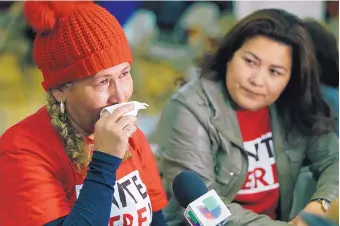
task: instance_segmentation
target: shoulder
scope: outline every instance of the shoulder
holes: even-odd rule
[[[59,135],[50,122],[50,119],[46,107],[42,107],[36,112],[24,119],[8,129],[0,138],[0,155],[6,152],[10,152],[18,150],[31,152],[38,155],[42,157],[46,157],[46,155],[52,154],[54,149],[63,147],[61,139]]]
[[[135,133],[134,132],[130,138],[130,143],[134,144],[139,142],[141,139],[142,141],[147,138],[145,136],[141,129],[137,127],[137,129]]]
[[[152,161],[157,158],[149,143],[148,139],[145,135],[142,130],[138,128],[136,132],[134,133],[130,139],[130,146],[136,157],[137,155],[140,162],[149,162],[151,158],[152,160]]]
[[[171,98],[167,103],[163,109],[161,117],[160,124],[166,124],[164,125],[174,124],[174,122],[182,123],[181,120],[187,121],[188,118],[192,118],[193,115],[201,124],[206,125],[212,117],[214,117],[218,114],[228,115],[225,111],[230,106],[226,104],[228,96],[226,93],[226,88],[222,81],[214,81],[203,78],[204,77],[195,79],[181,87]],[[188,123],[184,124],[188,126]]]
[[[202,85],[202,80],[199,78],[197,78],[185,84],[178,89],[173,95],[170,99],[170,101],[176,101],[180,102],[184,104],[190,104],[191,101],[195,100],[197,101],[202,99],[203,97],[204,91]]]
[[[136,132],[132,135],[129,141],[131,147],[134,151],[138,152],[151,151],[151,149],[146,136],[144,134],[141,129],[137,128]]]
[[[185,118],[192,115],[200,119],[204,114],[204,107],[209,107],[209,101],[204,89],[202,85],[202,81],[199,77],[185,84],[178,90],[174,93],[172,97],[168,100],[163,109],[160,120],[160,124],[164,123],[168,125],[176,121],[180,118]]]

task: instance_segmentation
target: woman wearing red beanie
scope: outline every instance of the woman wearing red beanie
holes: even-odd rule
[[[0,226],[24,225],[28,226],[53,225],[93,225],[97,226],[118,225],[165,225],[162,210],[168,203],[159,175],[155,159],[145,136],[135,125],[136,117],[123,115],[134,108],[127,104],[111,114],[105,113],[100,117],[101,110],[107,106],[128,101],[133,91],[133,84],[130,72],[132,57],[123,29],[112,15],[104,9],[92,2],[36,2],[30,1],[25,3],[24,12],[27,21],[37,33],[34,43],[34,59],[42,73],[44,79],[42,84],[47,93],[47,105],[6,131],[0,139]]]

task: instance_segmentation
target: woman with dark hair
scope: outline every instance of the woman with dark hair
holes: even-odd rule
[[[301,221],[299,216],[291,220],[289,216],[292,205],[294,189],[301,167],[308,163],[318,182],[316,191],[304,211],[321,215],[325,214],[329,203],[338,197],[338,158],[338,139],[333,132],[335,123],[331,116],[329,107],[323,100],[319,82],[317,64],[312,43],[301,19],[285,11],[276,9],[265,9],[253,13],[242,20],[225,36],[215,54],[203,61],[201,77],[186,84],[171,98],[163,111],[159,126],[161,135],[160,150],[162,157],[161,165],[166,189],[171,193],[171,183],[174,177],[183,170],[192,170],[198,173],[205,181],[209,189],[215,189],[232,213],[228,225],[285,225],[289,224],[300,225]],[[172,198],[165,211],[166,218],[168,225],[178,225],[184,218],[178,219],[179,204]]]
[[[326,101],[331,107],[334,111],[334,115],[338,118],[339,114],[339,92],[338,88],[339,84],[339,59],[338,42],[335,36],[318,22],[314,20],[306,20],[305,24],[308,31],[314,44],[315,48],[316,55],[320,70],[320,79],[322,86],[322,92]],[[339,125],[337,121],[336,128],[336,132],[339,136]]]

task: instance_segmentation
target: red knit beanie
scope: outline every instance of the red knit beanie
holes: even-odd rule
[[[46,91],[59,85],[92,75],[100,71],[124,62],[132,63],[132,55],[124,31],[117,20],[107,11],[103,8],[92,2],[86,2],[26,1],[24,8],[24,14],[27,21],[37,33],[34,43],[34,48],[33,53],[34,59],[42,73],[44,78],[42,85]]]

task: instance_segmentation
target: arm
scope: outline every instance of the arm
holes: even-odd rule
[[[72,209],[69,215],[56,221],[46,224],[46,226],[51,226],[58,225],[62,226],[75,225],[101,225],[105,226],[108,224],[111,210],[111,202],[114,191],[113,185],[114,186],[116,179],[116,171],[121,162],[121,159],[107,154],[96,151],[94,151],[93,158],[89,166],[89,170],[86,178],[84,181],[83,187],[80,192],[79,197]]]
[[[119,165],[121,160],[117,158],[104,153],[94,152],[93,159],[89,166],[89,171],[78,199],[72,209],[70,206],[62,186],[54,173],[55,169],[52,169],[50,165],[39,156],[27,151],[13,151],[2,154],[0,158],[0,178],[2,186],[0,196],[2,209],[6,208],[6,212],[1,214],[0,221],[1,225],[76,225],[88,226],[93,225],[107,225],[109,219],[113,192],[113,185],[115,182],[115,172]],[[11,172],[11,177],[8,177],[8,172]]]
[[[334,133],[330,133],[310,140],[309,145],[307,149],[307,157],[311,163],[310,169],[313,173],[317,179],[317,186],[316,191],[312,198],[310,203],[304,208],[303,212],[305,212],[320,215],[324,215],[326,214],[322,208],[321,203],[313,200],[320,199],[325,199],[331,202],[338,198],[339,192],[339,151],[338,138]],[[296,219],[300,219],[298,215]]]
[[[321,198],[331,201],[335,200],[339,194],[339,144],[337,136],[333,133],[329,134],[323,135],[318,138],[313,139],[310,143],[309,147],[307,150],[307,156],[311,163],[310,167],[317,179],[317,186],[316,191],[311,200]]]
[[[163,214],[161,210],[160,210],[156,212],[153,212],[152,221],[151,226],[166,226],[166,225]]]
[[[159,126],[161,133],[161,139],[160,144],[162,160],[162,171],[164,176],[167,190],[171,190],[171,183],[175,176],[182,171],[188,169],[197,172],[205,181],[209,189],[218,187],[215,179],[213,154],[214,144],[209,136],[208,132],[203,125],[193,113],[182,103],[172,99],[165,108],[162,115]],[[255,214],[254,212],[243,209],[238,203],[230,203],[226,198],[220,197],[225,200],[225,203],[232,213],[232,216],[227,225],[246,225],[250,226],[261,225],[275,226],[284,225],[288,225],[288,223],[271,220],[268,216]],[[168,208],[164,211],[166,219],[171,217],[175,221],[182,217],[178,212],[179,206],[177,203],[177,207],[173,206],[173,211]],[[174,203],[173,198],[170,203]]]

